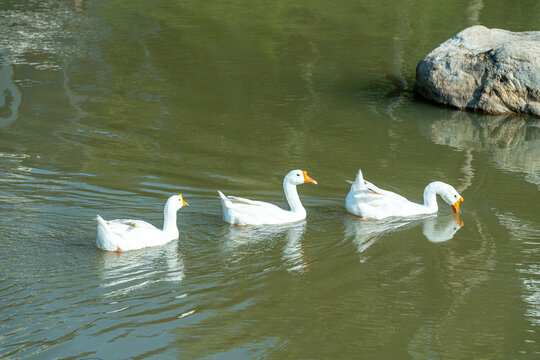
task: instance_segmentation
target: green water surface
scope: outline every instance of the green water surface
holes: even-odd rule
[[[47,0],[3,0],[0,7],[0,357],[6,359],[537,359],[540,354],[540,123],[532,118],[516,116],[487,116],[438,107],[415,98],[411,93],[417,61],[432,49],[466,27],[477,24],[516,31],[540,30],[540,3],[536,1],[470,0],[297,1]],[[438,216],[424,219],[364,222],[345,212],[344,199],[359,167],[368,181],[421,203],[424,186],[436,179],[454,185],[465,200],[457,217],[441,200]],[[163,203],[170,194],[182,193],[191,206],[179,211],[180,238],[164,246],[119,254],[97,250],[95,217],[143,219],[161,227]],[[286,171],[299,168],[319,182],[298,187],[307,215],[305,222],[279,227],[232,227],[222,221],[218,191],[286,206],[281,184]]]

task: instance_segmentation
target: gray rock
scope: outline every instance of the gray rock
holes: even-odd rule
[[[499,29],[489,29],[483,26],[472,26],[462,31],[436,48],[421,60],[417,66],[414,92],[423,97],[441,104],[452,106],[457,108],[494,114],[517,113],[540,117],[540,31],[518,33]]]

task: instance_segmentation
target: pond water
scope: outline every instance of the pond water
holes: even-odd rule
[[[540,121],[528,117],[479,115],[438,107],[415,98],[411,93],[416,63],[434,47],[473,23],[516,31],[540,30],[540,4],[537,0],[507,1],[300,1],[291,2],[124,0],[91,1],[5,0],[0,5],[0,357],[6,359],[173,359],[300,359],[476,359],[537,359],[540,352]],[[465,199],[458,217],[441,201],[438,215],[422,219],[364,222],[345,212],[344,199],[359,167],[370,182],[419,202],[428,182],[438,179],[454,185]],[[308,218],[300,223],[276,227],[233,227],[223,222],[216,190],[286,206],[281,184],[285,173],[298,167],[319,182],[298,187]],[[180,237],[168,245],[118,254],[96,249],[96,217],[144,219],[160,227],[165,198],[180,192],[191,205],[178,213]]]

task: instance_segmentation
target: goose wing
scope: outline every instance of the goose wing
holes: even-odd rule
[[[154,226],[146,222],[141,220],[123,219],[118,219],[116,220],[107,221],[107,224],[112,232],[118,235],[123,236],[133,231],[142,230],[159,230]]]

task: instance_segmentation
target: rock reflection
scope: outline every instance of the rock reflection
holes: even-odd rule
[[[512,116],[485,116],[463,112],[443,110],[431,119],[421,123],[421,132],[437,144],[450,146],[454,148],[466,151],[474,151],[489,152],[495,164],[502,170],[524,173],[526,180],[540,187],[540,122],[529,118]]]
[[[224,237],[225,241],[225,246],[230,249],[236,249],[243,245],[260,243],[262,241],[270,241],[274,242],[281,238],[285,240],[285,244],[282,251],[282,260],[288,271],[302,273],[306,271],[307,267],[304,251],[302,244],[302,240],[306,227],[306,222],[302,221],[297,223],[272,226],[232,226],[226,225]]]
[[[109,291],[102,296],[107,297],[113,297],[125,295],[153,283],[161,281],[180,282],[184,277],[184,266],[182,257],[178,249],[178,241],[174,241],[163,246],[147,248],[139,250],[130,251],[119,254],[112,252],[98,251],[99,274],[102,279],[101,287],[107,288]]]
[[[19,107],[21,103],[21,94],[18,88],[13,81],[13,77],[14,71],[7,54],[0,52],[0,127],[6,126],[13,122],[18,117]]]
[[[522,283],[522,298],[527,307],[525,313],[527,320],[529,320],[533,326],[540,326],[540,281],[538,280],[540,273],[540,268],[537,263],[537,256],[540,243],[540,228],[533,222],[521,219],[507,213],[498,213],[497,217],[502,225],[507,228],[510,234],[510,238],[514,243],[519,244],[522,255],[519,263],[516,264],[520,279]]]
[[[378,221],[367,221],[358,219],[356,216],[346,215],[345,220],[345,236],[348,238],[352,237],[358,249],[357,251],[361,254],[387,234],[411,228],[422,224],[424,236],[431,242],[436,243],[444,242],[452,239],[456,232],[464,225],[459,214],[453,214],[444,216],[433,216],[426,218],[402,219],[390,219]]]
[[[480,14],[484,6],[483,1],[484,0],[472,0],[469,4],[466,12],[468,15],[468,22],[470,26],[480,24]]]

